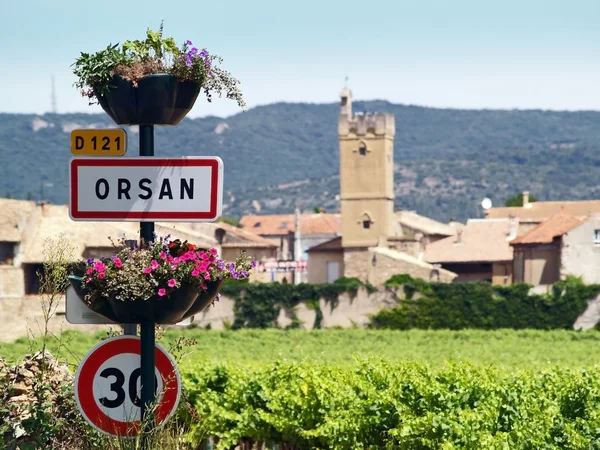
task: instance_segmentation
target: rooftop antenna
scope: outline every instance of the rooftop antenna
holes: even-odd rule
[[[348,89],[346,88],[348,88],[348,83],[349,77],[347,76],[345,76],[344,84],[344,88]]]
[[[54,75],[52,75],[51,80],[51,112],[54,114],[58,113],[57,112],[56,101],[56,97],[55,80]]]

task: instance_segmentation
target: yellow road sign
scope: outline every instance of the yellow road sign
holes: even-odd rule
[[[125,130],[121,129],[80,129],[71,131],[71,153],[75,155],[102,156],[123,156],[126,152],[127,142],[127,138]]]

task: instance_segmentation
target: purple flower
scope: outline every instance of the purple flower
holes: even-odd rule
[[[205,59],[204,61],[206,65],[210,67],[211,65],[211,61],[209,59]]]
[[[243,277],[247,277],[248,276],[248,272],[244,270],[242,270],[241,274]]]
[[[200,53],[200,57],[204,58],[208,57],[209,54],[207,50],[205,49],[203,49]]]
[[[87,262],[89,265],[93,265],[94,263],[94,258],[91,258],[87,260]]]
[[[226,267],[225,266],[223,262],[219,262],[217,265],[218,269],[222,270]]]
[[[192,42],[193,41],[187,40],[186,43],[186,45],[193,45]]]
[[[256,267],[256,261],[252,261],[251,263],[251,267],[254,268]]]
[[[238,279],[239,278],[239,274],[236,272],[234,272],[232,276],[233,276],[234,279]]]
[[[194,47],[193,48],[189,50],[187,54],[189,55],[187,56],[193,56],[197,54],[198,53],[198,49]]]

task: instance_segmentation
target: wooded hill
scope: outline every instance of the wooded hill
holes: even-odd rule
[[[354,102],[354,111],[394,113],[396,121],[395,156],[396,207],[413,209],[422,214],[442,220],[481,216],[480,200],[488,195],[497,206],[521,190],[528,190],[541,200],[555,200],[600,198],[600,112],[574,112],[471,110],[441,109],[392,104],[384,101]],[[177,127],[156,127],[156,156],[217,155],[223,159],[225,167],[225,215],[235,217],[252,212],[267,213],[290,212],[297,199],[306,211],[318,206],[332,213],[340,207],[335,197],[339,192],[339,151],[337,137],[338,104],[276,104],[258,107],[225,119],[214,117],[186,119]],[[82,127],[115,127],[104,114],[55,114],[37,115],[0,114],[0,157],[2,161],[0,195],[39,200],[41,182],[45,179],[55,186],[43,188],[45,197],[55,203],[66,203],[68,199],[68,171],[70,130]],[[137,134],[135,129],[127,128],[129,135],[128,156],[137,156]]]

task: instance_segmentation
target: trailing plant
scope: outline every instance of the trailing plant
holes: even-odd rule
[[[83,96],[88,98],[91,104],[97,103],[98,97],[104,95],[115,86],[112,82],[114,76],[120,76],[137,86],[138,80],[147,75],[164,73],[176,76],[179,81],[196,83],[202,87],[209,103],[214,93],[235,100],[242,109],[246,111],[246,105],[239,87],[239,81],[218,65],[223,61],[219,56],[210,54],[205,48],[199,49],[188,39],[179,47],[172,37],[163,37],[163,26],[162,21],[158,31],[147,30],[145,40],[126,40],[122,46],[109,44],[106,48],[95,53],[83,53],[75,60],[73,72],[78,78],[74,85],[78,88]]]
[[[580,278],[569,277],[554,284],[550,292],[543,294],[530,294],[531,285],[519,283],[507,286],[497,286],[481,282],[455,283],[428,283],[420,279],[413,279],[407,275],[395,275],[385,283],[388,288],[404,290],[404,297],[395,308],[379,311],[371,317],[371,326],[375,328],[407,329],[411,328],[432,329],[457,329],[470,328],[493,329],[507,328],[522,329],[528,328],[543,329],[571,328],[577,318],[586,309],[588,300],[600,294],[600,285],[585,285]]]
[[[243,252],[234,262],[228,263],[219,258],[216,248],[201,249],[186,241],[170,240],[170,234],[133,248],[125,247],[125,241],[119,241],[118,245],[121,249],[112,258],[89,259],[84,263],[73,266],[74,274],[82,278],[82,287],[85,291],[85,301],[90,305],[105,298],[113,298],[123,301],[145,301],[155,296],[164,297],[184,285],[190,285],[202,292],[209,288],[209,283],[230,278],[243,280],[249,276],[249,272],[256,264]]]

